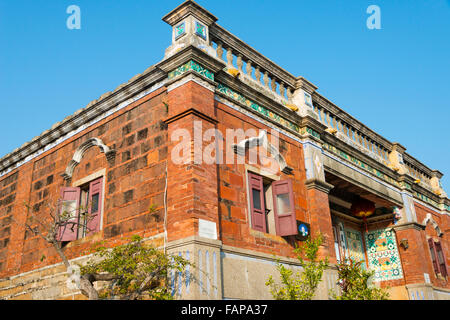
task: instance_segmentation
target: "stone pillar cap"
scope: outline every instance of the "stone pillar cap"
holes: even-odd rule
[[[436,178],[440,179],[442,178],[444,174],[438,170],[432,170],[431,172],[433,177],[438,177]]]
[[[303,77],[301,76],[296,78],[296,89],[298,89],[300,88],[304,90],[310,94],[312,94],[318,87],[316,86],[306,79]]]
[[[162,18],[162,20],[172,26],[173,26],[188,16],[191,15],[195,16],[196,18],[200,20],[208,26],[209,26],[218,20],[215,16],[205,9],[193,1],[191,0],[187,0],[173,10]]]
[[[406,150],[406,148],[404,146],[397,142],[393,142],[395,143],[392,143],[392,150],[395,151],[400,152],[398,153],[403,154]]]

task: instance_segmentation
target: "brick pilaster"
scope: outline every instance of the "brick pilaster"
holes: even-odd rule
[[[332,226],[332,222],[329,205],[328,193],[333,187],[333,186],[323,181],[315,179],[311,179],[306,181],[308,205],[308,211],[310,216],[311,234],[313,237],[320,233],[324,236],[324,242],[319,251],[319,258],[323,258],[328,257],[330,263],[337,263],[334,247],[334,240]]]
[[[198,220],[203,219],[216,223],[216,229],[218,235],[218,204],[217,181],[217,165],[204,163],[201,156],[206,147],[212,141],[203,141],[202,136],[206,130],[215,128],[216,121],[214,117],[214,92],[193,81],[189,81],[168,92],[169,117],[166,121],[168,128],[169,145],[168,162],[168,176],[167,223],[168,240],[171,241],[191,236],[198,236]],[[190,145],[190,154],[182,156],[188,157],[188,163],[176,164],[171,154],[179,141],[171,141],[172,134],[178,129],[185,130],[189,133]],[[194,142],[194,134],[200,134]]]

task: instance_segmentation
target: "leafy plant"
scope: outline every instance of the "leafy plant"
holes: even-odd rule
[[[130,300],[145,298],[159,300],[168,300],[173,299],[168,279],[172,272],[182,273],[189,262],[180,256],[170,256],[150,245],[144,244],[139,236],[133,236],[129,243],[109,249],[105,247],[101,246],[97,248],[93,259],[89,260],[85,265],[80,265],[80,271],[82,276],[98,275],[109,275],[110,284],[99,291],[99,298],[132,299]]]
[[[295,249],[295,252],[299,261],[303,268],[302,273],[298,272],[294,274],[293,270],[286,267],[277,260],[277,269],[280,275],[281,285],[277,285],[271,274],[265,284],[270,287],[270,291],[274,299],[279,300],[310,300],[312,299],[323,276],[323,272],[328,266],[328,257],[323,260],[318,260],[317,255],[320,246],[323,242],[323,237],[320,233],[315,239],[308,238],[303,245]]]
[[[373,285],[371,279],[375,271],[370,271],[364,270],[361,266],[362,261],[355,262],[351,259],[338,264],[338,284],[341,290],[341,295],[337,295],[335,292],[331,291],[332,297],[337,300],[388,300],[389,294],[385,289],[379,288]]]

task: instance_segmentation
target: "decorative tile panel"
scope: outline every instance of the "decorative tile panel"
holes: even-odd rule
[[[195,27],[195,34],[199,36],[205,40],[206,40],[206,27],[202,24],[198,22],[196,22]]]
[[[365,239],[367,251],[369,269],[374,270],[375,272],[374,277],[374,281],[382,281],[399,279],[403,278],[401,263],[396,243],[395,233],[389,229],[382,229],[380,230],[370,231],[365,234]]]
[[[313,107],[312,100],[312,98],[310,94],[305,92],[304,93],[304,98],[305,104],[311,107]]]
[[[362,269],[366,269],[365,256],[364,252],[363,239],[360,232],[348,229],[346,229],[346,235],[348,252],[349,258],[351,258],[354,262],[358,262],[362,261],[361,265]]]
[[[186,72],[191,70],[194,71],[199,74],[202,75],[211,80],[214,81],[214,73],[203,67],[191,59],[190,61],[183,65],[170,72],[169,71],[168,78],[169,80]]]
[[[232,99],[241,103],[251,108],[260,114],[276,122],[282,126],[294,131],[300,134],[300,130],[299,126],[289,121],[267,109],[257,104],[238,93],[227,87],[219,83],[217,89],[221,93]]]
[[[186,33],[185,22],[183,22],[181,23],[175,27],[175,40],[179,38]]]

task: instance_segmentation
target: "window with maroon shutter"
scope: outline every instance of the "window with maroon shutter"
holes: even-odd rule
[[[77,239],[78,226],[79,210],[79,204],[81,189],[76,187],[66,187],[62,188],[61,195],[61,200],[59,208],[59,218],[62,223],[59,228],[58,233],[58,241],[72,241]]]
[[[102,207],[102,197],[103,177],[95,180],[90,183],[89,188],[88,208],[88,212],[87,231],[86,229],[87,234],[98,231],[100,228],[100,223]]]
[[[428,241],[431,256],[434,270],[436,274],[439,273],[439,266],[437,261],[437,257],[434,240],[431,238],[429,238]]]
[[[261,176],[251,173],[248,174],[249,180],[249,193],[251,212],[252,228],[259,231],[266,232],[267,229],[266,224],[265,205],[264,198],[264,194],[263,179]]]
[[[441,275],[445,277],[447,276],[447,273],[445,259],[440,241],[435,243],[436,256],[437,264],[438,264]]]
[[[297,228],[296,218],[295,211],[294,199],[291,180],[280,180],[272,183],[273,205],[274,206],[275,218],[276,234],[282,236],[296,235],[298,233]]]

